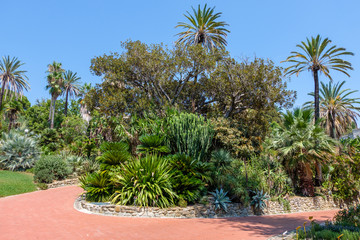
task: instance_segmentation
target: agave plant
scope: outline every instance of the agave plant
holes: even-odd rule
[[[128,150],[129,150],[129,146],[127,143],[121,142],[104,142],[100,147],[100,149],[102,153],[103,154],[96,159],[100,162],[100,168],[103,170],[110,170],[110,169],[128,161],[131,157],[131,155]]]
[[[143,207],[154,206],[164,208],[173,204],[176,197],[177,197],[172,188],[171,181],[172,176],[170,167],[167,160],[157,155],[147,155],[146,157],[142,157],[136,161],[132,161],[120,168],[120,172],[113,177],[116,189],[115,193],[112,197],[112,202],[117,203],[115,204],[145,206]]]
[[[165,138],[158,135],[145,135],[141,137],[140,136],[140,140],[141,144],[137,146],[137,150],[139,153],[158,154],[163,154],[168,153],[171,151],[170,148],[165,145]]]
[[[261,214],[262,212],[266,207],[266,201],[270,198],[268,194],[264,192],[262,191],[264,190],[259,191],[257,190],[252,198],[251,204],[256,212],[256,213]]]
[[[218,189],[217,188],[215,192],[210,192],[210,193],[214,198],[215,210],[219,209],[223,209],[226,213],[227,211],[227,203],[231,203],[231,201],[227,195],[228,192],[226,192],[221,188],[220,190]]]
[[[113,192],[113,186],[110,180],[110,175],[105,172],[95,172],[95,173],[83,175],[79,179],[81,186],[86,192],[86,200],[96,202],[105,202],[109,200],[109,198]]]
[[[4,168],[12,171],[17,170],[24,170],[33,167],[36,161],[39,159],[40,153],[36,140],[31,137],[22,134],[13,130],[8,133],[3,133],[3,139],[0,141],[1,145],[0,150],[2,153],[0,156],[0,163]]]

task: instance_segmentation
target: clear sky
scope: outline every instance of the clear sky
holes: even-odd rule
[[[360,20],[359,15],[360,1],[354,0],[343,1],[327,0],[251,0],[195,1],[185,0],[173,1],[169,0],[103,1],[84,0],[8,1],[2,0],[1,5],[1,21],[0,56],[8,55],[17,57],[26,64],[22,68],[27,71],[32,90],[24,93],[32,103],[41,98],[49,98],[49,93],[45,90],[47,65],[55,60],[62,63],[64,68],[77,72],[84,82],[95,84],[100,82],[100,78],[92,75],[89,70],[91,58],[111,52],[120,51],[120,42],[129,39],[142,41],[148,43],[164,43],[172,47],[176,39],[175,35],[180,30],[174,28],[178,21],[185,21],[183,14],[200,4],[207,4],[223,14],[221,18],[229,24],[228,49],[233,57],[240,59],[254,56],[271,59],[278,65],[285,67],[280,61],[284,60],[300,41],[318,34],[331,39],[333,43],[355,53],[354,57],[347,58],[353,65],[355,71],[350,71],[351,79],[340,73],[333,73],[334,81],[347,80],[345,87],[360,90]],[[310,72],[304,72],[298,77],[292,77],[288,87],[297,91],[296,107],[310,99],[307,93],[313,91],[314,84]],[[327,81],[324,76],[320,76],[320,80]],[[355,97],[360,97],[358,92]]]

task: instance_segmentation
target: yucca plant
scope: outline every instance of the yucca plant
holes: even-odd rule
[[[86,200],[88,201],[99,202],[105,202],[109,200],[109,198],[113,192],[113,186],[110,180],[110,175],[106,172],[95,172],[91,174],[87,173],[87,174],[80,177],[79,180],[81,184],[81,186],[86,192]]]
[[[171,151],[169,147],[165,145],[165,138],[161,136],[157,135],[145,135],[141,137],[140,136],[140,140],[141,144],[137,146],[137,150],[139,153],[152,154],[165,154],[170,152]]]
[[[100,168],[103,170],[109,170],[123,163],[127,162],[131,158],[131,154],[129,152],[129,146],[127,143],[121,142],[104,142],[100,147],[100,149],[102,153],[103,154],[96,159],[100,162]]]
[[[231,201],[227,195],[228,192],[226,192],[221,188],[220,190],[218,189],[217,188],[215,192],[210,192],[210,193],[214,198],[215,210],[219,209],[223,209],[226,213],[227,211],[227,203],[231,203]]]
[[[133,205],[147,207],[152,206],[164,208],[173,204],[176,197],[177,197],[172,188],[171,181],[172,176],[170,167],[167,160],[157,155],[147,155],[146,157],[142,157],[135,161],[130,162],[122,167],[119,171],[113,178],[115,185],[116,192],[112,197],[112,202],[123,205]]]
[[[0,142],[1,145],[0,150],[2,152],[0,156],[0,163],[4,168],[12,171],[17,170],[24,170],[33,167],[36,161],[39,159],[40,153],[36,140],[31,137],[22,134],[12,130],[8,133],[3,133],[3,138]]]

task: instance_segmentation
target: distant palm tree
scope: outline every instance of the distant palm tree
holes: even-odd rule
[[[178,38],[177,43],[183,42],[189,45],[201,44],[205,47],[211,50],[215,48],[224,48],[227,44],[225,39],[230,31],[224,27],[229,25],[222,21],[217,21],[220,16],[221,16],[222,12],[214,13],[215,6],[214,8],[208,8],[206,3],[202,10],[199,5],[197,9],[192,8],[193,12],[193,15],[188,12],[184,15],[189,21],[189,23],[179,22],[176,28],[180,27],[184,29],[184,31],[177,34]]]
[[[66,117],[67,115],[68,104],[68,100],[69,96],[71,98],[76,97],[79,95],[81,87],[79,80],[82,78],[78,77],[76,72],[74,73],[71,71],[69,70],[64,73],[64,83],[63,85],[65,97],[65,108],[64,113]]]
[[[349,97],[352,93],[358,92],[357,90],[343,89],[342,88],[346,81],[343,81],[334,85],[330,82],[329,84],[325,84],[321,81],[320,98],[320,116],[326,120],[322,124],[331,138],[338,138],[347,131],[350,126],[354,123],[356,127],[356,120],[360,115],[359,113],[360,109],[360,98],[353,98]],[[304,104],[305,108],[312,108],[315,102],[311,101]],[[308,95],[314,96],[313,92]]]
[[[319,72],[322,73],[332,81],[330,73],[330,69],[341,72],[348,76],[347,70],[352,70],[351,63],[343,60],[341,57],[347,55],[355,55],[351,52],[347,52],[345,48],[337,48],[337,45],[330,46],[331,41],[326,37],[323,41],[319,34],[316,38],[312,37],[305,42],[302,41],[301,44],[296,45],[301,51],[299,52],[293,51],[289,57],[284,62],[289,62],[294,64],[285,69],[286,76],[296,74],[297,77],[302,71],[308,70],[312,72],[315,86],[314,93],[315,113],[314,117],[316,122],[319,118],[320,114],[319,99]],[[320,186],[322,181],[322,174],[321,165],[317,165],[317,181],[316,185]]]
[[[50,91],[51,97],[51,102],[49,116],[50,128],[54,128],[55,109],[55,105],[57,98],[61,95],[63,88],[63,74],[64,70],[62,68],[62,64],[54,61],[53,63],[48,65],[48,74],[47,79],[48,83],[46,87],[46,89]]]
[[[315,105],[315,121],[317,121],[319,117],[319,78],[318,76],[319,72],[322,73],[332,81],[330,73],[330,69],[338,71],[343,73],[348,76],[350,76],[347,72],[347,70],[352,70],[351,63],[339,58],[345,55],[355,55],[351,52],[347,52],[345,48],[337,48],[337,45],[331,46],[328,45],[332,42],[328,38],[322,39],[318,34],[316,38],[312,37],[310,41],[307,37],[307,43],[303,42],[295,46],[303,50],[299,52],[293,51],[289,57],[283,62],[289,62],[294,64],[287,68],[286,67],[285,71],[287,75],[291,75],[296,74],[297,77],[300,72],[307,70],[311,71],[313,75],[314,79],[315,89],[314,99]]]
[[[18,69],[25,63],[21,63],[21,61],[14,57],[11,60],[9,56],[1,58],[3,59],[0,62],[0,75],[1,83],[0,104],[1,107],[3,103],[3,99],[4,95],[9,94],[22,95],[24,88],[26,91],[30,89],[30,85],[27,81],[27,76],[25,75],[26,71],[20,70]]]

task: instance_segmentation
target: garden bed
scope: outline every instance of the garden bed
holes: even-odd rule
[[[210,203],[208,204],[197,204],[185,207],[172,207],[168,208],[146,207],[148,208],[133,206],[124,206],[107,203],[93,203],[86,201],[83,197],[79,197],[76,201],[74,205],[77,210],[89,213],[104,215],[127,217],[146,217],[169,218],[211,218],[232,217],[253,216],[254,213],[251,207],[245,207],[239,203],[233,203],[227,204],[228,211],[226,212],[222,210],[215,210],[215,205]],[[276,201],[270,201],[267,203],[267,207],[264,211],[264,215],[270,215],[286,213],[305,212],[324,210],[339,209],[339,205],[331,199],[329,200],[322,197],[305,198],[307,197],[292,197],[289,201],[289,205],[285,205]]]

